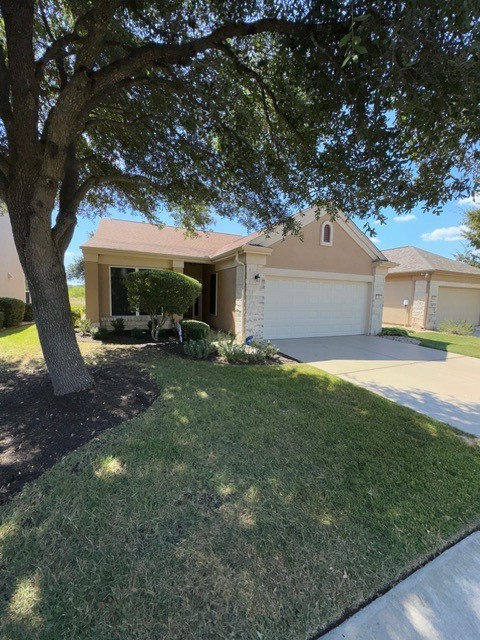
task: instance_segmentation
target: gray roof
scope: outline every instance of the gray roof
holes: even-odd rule
[[[449,272],[457,274],[475,275],[480,277],[480,269],[418,248],[413,246],[406,246],[382,251],[389,261],[398,263],[398,266],[389,269],[388,275],[393,274],[419,272],[427,272],[436,271]]]

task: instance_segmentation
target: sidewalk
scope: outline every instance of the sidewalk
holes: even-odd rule
[[[480,533],[476,532],[445,552],[360,611],[338,627],[322,637],[322,640],[480,640]]]

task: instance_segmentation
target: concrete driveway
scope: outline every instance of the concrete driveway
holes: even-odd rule
[[[307,363],[350,382],[366,388],[389,399],[480,437],[480,359],[454,354],[375,336],[343,336],[339,337],[285,339],[274,340],[280,351],[302,362]]]

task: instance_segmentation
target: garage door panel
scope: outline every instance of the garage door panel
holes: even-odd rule
[[[443,322],[450,321],[466,321],[477,326],[480,322],[480,289],[453,287],[439,287],[437,303],[437,318],[436,322],[437,326]]]
[[[366,332],[370,295],[370,283],[360,282],[268,277],[266,283],[264,335],[269,338],[302,337],[340,335],[358,335]]]

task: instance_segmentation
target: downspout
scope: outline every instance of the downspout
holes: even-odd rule
[[[235,254],[235,263],[238,265],[243,267],[243,272],[242,295],[242,319],[241,334],[242,332],[241,341],[244,342],[246,335],[245,327],[246,319],[246,280],[247,272],[246,274],[247,267],[246,263],[239,260],[239,254],[238,250]]]

